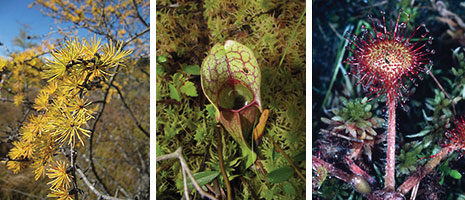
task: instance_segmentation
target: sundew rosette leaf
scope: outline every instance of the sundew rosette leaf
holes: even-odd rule
[[[406,22],[400,22],[401,9],[395,22],[391,19],[388,24],[383,13],[382,21],[378,19],[374,19],[369,15],[372,25],[371,31],[363,24],[360,36],[355,35],[349,36],[347,33],[345,37],[353,44],[348,47],[352,54],[345,62],[351,65],[351,73],[359,79],[359,83],[363,85],[365,90],[375,97],[388,93],[396,99],[403,99],[403,95],[408,91],[408,87],[405,81],[406,77],[415,83],[414,77],[418,77],[419,73],[425,71],[424,65],[432,63],[426,56],[435,53],[434,50],[431,50],[426,46],[432,43],[433,37],[426,38],[429,31],[423,23],[413,30],[410,35],[406,34],[407,24],[409,23],[410,15],[406,14],[408,17]]]
[[[243,133],[249,134],[252,130],[255,121],[262,110],[260,95],[261,72],[254,55],[252,51],[244,45],[228,39],[224,44],[216,44],[211,50],[209,54],[204,60],[201,67],[201,84],[205,95],[208,99],[215,107],[217,111],[217,121],[221,122],[225,128],[242,147],[247,146],[244,137]]]

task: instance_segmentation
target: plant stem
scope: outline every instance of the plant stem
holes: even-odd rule
[[[447,93],[437,79],[431,71],[425,66],[425,70],[427,74],[431,76],[436,83],[440,89],[444,94],[451,102],[452,107],[453,109],[454,115],[451,117],[454,118],[456,114],[457,115],[456,113],[455,104],[454,102]]]
[[[351,184],[351,175],[338,168],[337,168],[323,160],[317,157],[312,155],[312,166],[315,170],[318,166],[323,166],[327,171],[335,177],[347,183]]]
[[[386,166],[385,187],[386,191],[394,191],[395,189],[395,143],[396,135],[395,131],[396,125],[396,112],[395,114],[396,107],[396,103],[395,93],[394,89],[390,89],[387,94],[387,99],[386,104],[388,108],[388,122],[387,149]]]
[[[266,135],[267,138],[272,142],[275,147],[284,157],[291,165],[292,167],[299,176],[306,182],[306,178],[305,177],[300,171],[289,156],[283,151],[277,143],[275,143],[275,142],[270,135]]]
[[[230,200],[232,199],[232,189],[226,172],[224,167],[222,151],[222,133],[223,129],[222,129],[221,125],[217,125],[216,129],[218,134],[218,145],[217,143],[218,151],[218,155],[219,159],[220,169],[221,172],[227,188],[227,199]]]
[[[406,194],[417,184],[421,181],[421,179],[431,172],[440,162],[442,159],[444,157],[450,152],[454,150],[453,147],[444,147],[430,160],[421,168],[414,174],[411,176],[399,187],[397,191],[405,195]]]

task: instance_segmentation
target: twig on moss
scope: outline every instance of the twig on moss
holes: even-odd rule
[[[211,185],[207,184],[204,186],[207,187],[210,191],[214,193],[216,198],[219,198],[220,197],[219,190],[217,191],[215,191],[215,187],[214,189]]]
[[[181,103],[174,99],[166,99],[162,100],[159,100],[155,102],[158,104],[160,103],[174,105],[172,104],[177,105],[181,105]]]
[[[182,170],[184,185],[184,191],[186,200],[190,200],[189,196],[189,192],[187,184],[187,180],[186,173],[184,168],[180,169]]]
[[[271,136],[269,134],[265,134],[268,139],[272,142],[275,147],[285,158],[291,165],[299,176],[306,182],[306,180],[305,176],[304,176],[293,162],[289,156],[283,151],[277,143],[275,143]]]
[[[220,168],[220,170],[221,172],[226,185],[227,191],[227,199],[230,200],[232,199],[232,188],[229,181],[227,174],[224,167],[222,151],[222,132],[223,130],[221,125],[217,125],[216,127],[216,131],[218,134],[217,144],[218,150],[217,148],[218,153]]]
[[[160,161],[174,158],[178,158],[181,164],[181,168],[185,171],[193,184],[193,185],[199,193],[200,193],[201,197],[206,197],[212,200],[217,200],[215,197],[208,193],[203,190],[197,182],[190,171],[190,170],[188,167],[186,160],[185,161],[184,156],[182,153],[182,147],[179,147],[175,152],[157,157],[156,160],[157,162]]]
[[[157,174],[166,168],[170,167],[175,161],[176,160],[172,160],[168,162],[167,162],[156,169],[156,174]]]

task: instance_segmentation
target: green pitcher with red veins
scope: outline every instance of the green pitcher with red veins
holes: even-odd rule
[[[214,106],[217,112],[216,120],[222,123],[227,132],[238,142],[247,161],[246,166],[249,167],[256,159],[256,155],[249,147],[248,143],[244,138],[244,134],[251,135],[254,124],[262,110],[260,95],[261,72],[253,53],[249,48],[235,41],[229,40],[222,44],[216,44],[211,50],[209,54],[203,61],[201,68],[201,83],[204,94]]]

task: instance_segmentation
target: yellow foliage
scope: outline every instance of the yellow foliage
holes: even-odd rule
[[[23,169],[27,167],[27,163],[23,161],[8,161],[6,165],[8,170],[10,170],[14,173],[16,174],[20,172]]]
[[[54,179],[52,181],[47,184],[51,184],[51,188],[58,189],[66,189],[70,188],[70,184],[72,179],[71,175],[67,173],[68,164],[63,161],[56,161],[54,165],[47,169],[47,175],[50,179]]]
[[[7,63],[7,60],[2,57],[0,57],[0,70],[1,72]]]
[[[91,120],[103,104],[93,102],[95,95],[91,91],[96,90],[100,92],[108,87],[106,80],[116,72],[115,68],[126,68],[127,58],[133,51],[123,50],[123,43],[116,43],[117,40],[132,41],[126,48],[132,48],[144,53],[148,51],[147,36],[142,41],[140,36],[132,38],[132,36],[147,32],[149,23],[143,21],[148,19],[149,2],[145,0],[121,0],[117,1],[87,0],[82,1],[56,0],[37,0],[28,7],[39,6],[43,13],[54,18],[56,22],[70,22],[82,28],[90,30],[101,37],[108,39],[109,43],[104,44],[95,36],[89,40],[72,37],[75,31],[57,30],[61,34],[65,34],[69,39],[60,44],[43,41],[37,46],[24,51],[10,54],[7,59],[0,56],[0,72],[9,71],[8,80],[1,79],[0,86],[7,91],[12,91],[11,95],[6,98],[18,106],[22,106],[28,114],[18,131],[19,139],[14,144],[8,155],[9,161],[5,163],[8,169],[16,173],[29,166],[36,180],[45,175],[52,179],[49,197],[61,199],[74,199],[73,188],[67,186],[66,163],[60,161],[63,149],[68,150],[71,146],[78,150],[84,144],[90,133]],[[105,101],[109,101],[116,92],[113,88]],[[133,8],[138,6],[138,11]]]
[[[35,103],[33,107],[34,109],[38,111],[45,110],[45,111],[47,110],[47,106],[49,102],[49,94],[47,92],[43,91],[42,90],[36,99],[35,98]]]
[[[24,95],[20,93],[14,96],[14,104],[17,106],[19,106],[23,104],[24,100]]]
[[[68,165],[62,161],[57,161],[56,155],[60,147],[67,145],[75,147],[79,144],[84,145],[84,137],[88,137],[91,131],[87,129],[89,120],[95,118],[91,115],[97,108],[90,108],[91,103],[87,98],[88,92],[95,87],[95,83],[105,79],[112,74],[112,70],[117,66],[125,66],[124,62],[132,51],[122,50],[121,43],[101,45],[101,41],[95,37],[89,41],[83,39],[73,38],[64,42],[60,49],[56,49],[51,52],[51,58],[46,60],[45,66],[36,68],[43,68],[42,76],[47,80],[47,85],[39,90],[32,106],[38,113],[28,118],[19,131],[20,139],[13,142],[14,147],[10,151],[8,156],[11,160],[6,163],[8,169],[16,173],[28,166],[33,167],[34,178],[37,180],[47,172],[47,176],[53,180],[49,182],[52,191],[49,197],[56,197],[60,199],[72,199],[72,195],[69,195],[71,176],[66,172]],[[30,73],[32,78],[35,74],[27,71],[31,69],[23,63],[27,62],[34,66],[42,64],[41,60],[35,57],[35,51],[27,51],[11,55],[14,62],[9,63],[4,58],[0,58],[0,65],[12,70],[14,79],[10,85],[15,91],[20,91],[25,83],[24,73]],[[14,104],[20,106],[24,104],[25,97],[23,93],[19,92],[14,96]],[[54,163],[53,166],[47,163]]]
[[[58,200],[73,200],[73,195],[70,195],[68,189],[57,189],[51,188],[52,191],[53,192],[48,195],[47,196],[47,197],[58,198]]]

